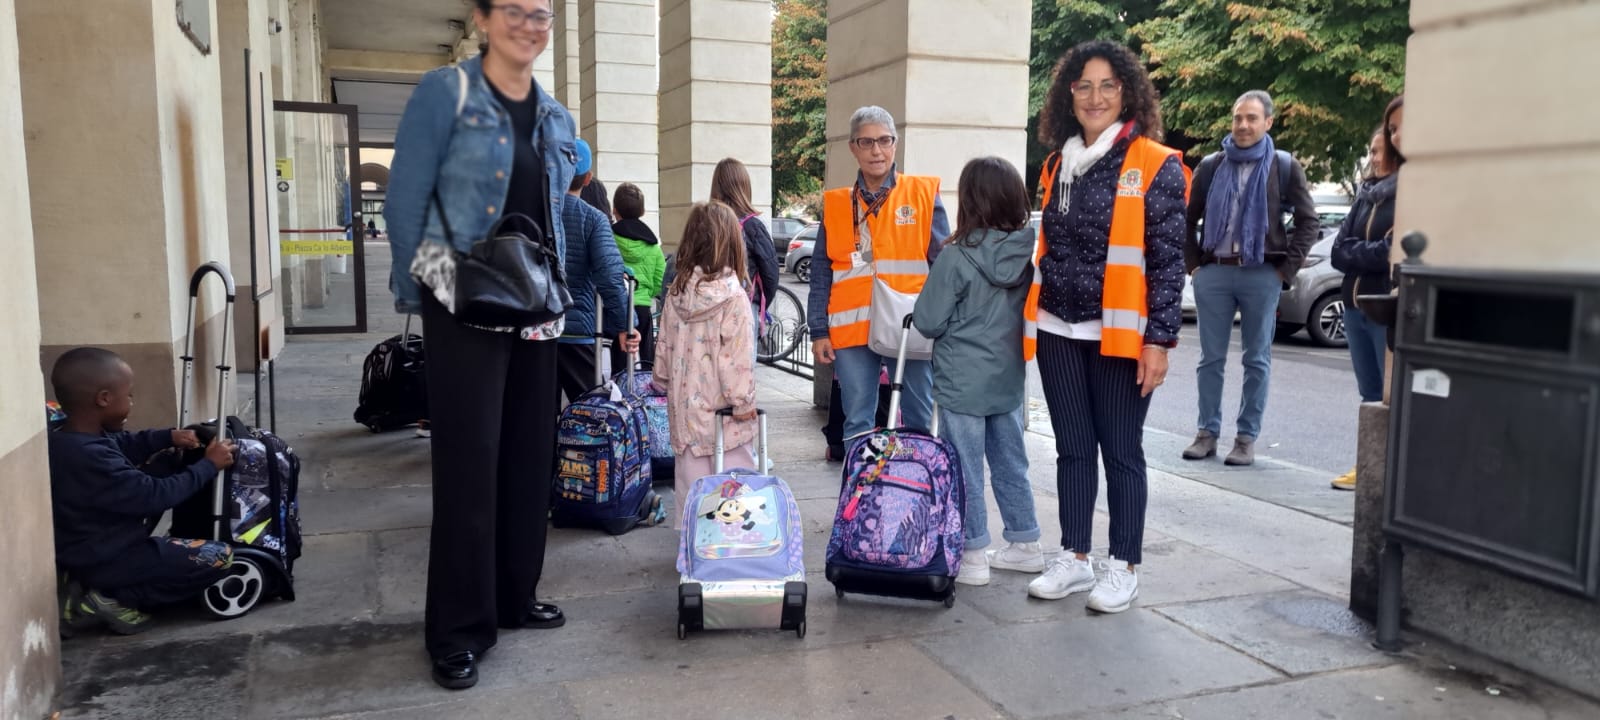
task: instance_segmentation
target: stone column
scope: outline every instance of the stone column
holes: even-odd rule
[[[745,163],[751,176],[754,203],[761,212],[771,214],[771,3],[767,0],[661,0],[661,89],[660,93],[661,203],[660,235],[667,253],[675,249],[691,204],[708,199],[715,163],[728,156]]]
[[[1021,171],[1025,167],[1031,13],[1028,0],[829,0],[828,9],[827,171],[824,186],[830,188],[851,184],[859,170],[848,148],[850,116],[861,105],[880,105],[896,118],[900,140],[897,149],[898,168],[902,173],[940,176],[943,201],[954,226],[959,173],[967,161],[977,156],[996,155],[1008,160]],[[827,397],[826,379],[819,373],[818,397]]]
[[[0,717],[43,718],[52,710],[61,678],[57,617],[46,431],[40,414],[45,397],[39,362],[40,335],[38,293],[34,269],[35,248],[24,140],[24,119],[18,65],[17,15],[13,0],[0,0],[0,65],[0,175],[13,180],[0,187],[0,256],[6,257],[10,273],[0,287],[0,353],[0,397],[5,397],[5,411],[0,414],[0,507],[0,577],[7,578],[0,590],[0,636],[10,640],[0,645],[0,676],[7,678],[0,694]]]
[[[1021,169],[1025,166],[1031,7],[1027,0],[829,0],[827,136],[829,140],[825,188],[851,183],[858,170],[848,149],[849,119],[856,107],[878,104],[895,116],[899,131],[898,166],[902,172],[943,177],[942,196],[954,224],[957,180],[964,163],[977,156],[999,155]]]
[[[595,174],[611,189],[626,181],[639,186],[646,199],[646,223],[658,227],[657,104],[657,18],[654,0],[580,0],[581,74],[583,127],[581,134],[595,150]]]
[[[115,3],[88,15],[53,0],[20,0],[16,3],[22,99],[36,267],[39,278],[40,369],[48,369],[62,352],[80,345],[102,346],[122,354],[135,371],[139,389],[129,427],[172,425],[177,413],[178,356],[182,354],[189,317],[188,277],[202,261],[229,258],[221,83],[217,53],[202,54],[178,26],[170,4]],[[205,285],[196,322],[196,350],[203,369],[215,365],[220,353],[222,296],[219,282]],[[70,25],[101,50],[93,53],[62,53],[56,30]],[[197,372],[195,408],[216,402],[215,372]],[[88,108],[115,108],[115,122],[106,123],[107,115]]]
[[[554,64],[554,83],[551,91],[556,100],[568,108],[579,128],[583,127],[582,114],[580,38],[580,10],[578,0],[554,0],[553,7],[557,15],[552,32],[552,39],[547,54],[552,56]]]

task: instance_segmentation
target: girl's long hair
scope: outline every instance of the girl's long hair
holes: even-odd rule
[[[752,203],[752,185],[748,171],[742,162],[733,158],[725,158],[714,167],[710,199],[726,204],[736,215],[736,220],[758,213]]]
[[[959,204],[956,229],[946,241],[947,245],[963,241],[973,233],[985,229],[993,229],[1009,233],[1026,227],[1030,218],[1031,202],[1024,183],[1016,168],[1003,158],[991,156],[972,159],[962,170],[958,183]]]
[[[680,294],[688,290],[696,268],[700,268],[707,277],[716,277],[726,271],[733,271],[742,286],[747,282],[746,259],[743,238],[738,219],[731,208],[719,201],[694,204],[689,214],[675,260],[676,275],[669,289],[670,294]]]

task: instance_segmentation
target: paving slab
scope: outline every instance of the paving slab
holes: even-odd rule
[[[424,705],[318,716],[313,720],[437,720],[442,717],[457,720],[483,720],[509,718],[576,718],[577,712],[566,698],[565,690],[557,683],[536,683],[503,690],[485,690],[449,694],[453,701],[430,702]]]
[[[693,669],[666,669],[646,674],[568,682],[566,688],[580,718],[656,717],[741,720],[839,717],[886,718],[999,718],[1004,717],[927,657],[903,641],[744,658],[736,663],[709,663]]]
[[[230,636],[201,640],[177,641],[153,645],[127,645],[116,648],[102,648],[82,663],[67,664],[69,682],[64,683],[59,701],[63,718],[94,720],[144,720],[150,718],[231,718],[244,716],[251,703],[247,693],[252,642],[250,636]]]
[[[1118,615],[1070,618],[1063,621],[1004,626],[991,630],[981,628],[919,639],[918,644],[954,673],[1015,718],[1036,718],[1114,708],[1277,679],[1283,676],[1235,650],[1203,638],[1147,610],[1136,609]]]
[[[380,619],[391,620],[402,619],[420,619],[424,608],[430,527],[376,532],[379,602],[376,614]]]
[[[1354,499],[1352,493],[1337,491],[1329,487],[1331,476],[1319,475],[1296,469],[1265,467],[1236,468],[1230,469],[1220,465],[1202,470],[1190,468],[1181,473],[1184,477],[1343,524],[1354,524]]]
[[[350,490],[303,492],[301,498],[302,531],[305,536],[424,527],[431,526],[432,512],[431,486],[412,486]]]
[[[1394,658],[1371,648],[1372,628],[1348,609],[1346,602],[1313,592],[1295,590],[1160,607],[1156,611],[1204,635],[1215,639],[1291,675],[1298,675],[1390,663]]]
[[[1110,712],[1100,711],[1064,716],[1076,720],[1305,720],[1581,720],[1600,718],[1600,706],[1563,692],[1545,690],[1534,695],[1499,686],[1485,684],[1459,673],[1410,665],[1395,665],[1387,667],[1326,674],[1186,698],[1154,702]],[[1485,692],[1495,686],[1498,696]]]

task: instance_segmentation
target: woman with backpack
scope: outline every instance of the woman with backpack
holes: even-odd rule
[[[565,623],[561,609],[535,599],[545,551],[547,513],[554,469],[557,408],[557,343],[564,317],[529,327],[488,327],[456,317],[456,260],[507,216],[522,215],[516,226],[566,254],[560,208],[576,168],[575,126],[569,113],[533,81],[532,64],[549,44],[554,16],[550,0],[474,0],[474,20],[487,40],[482,55],[424,75],[409,100],[398,126],[385,214],[393,258],[391,281],[397,311],[423,315],[429,412],[432,423],[432,515],[424,630],[434,680],[444,688],[463,689],[477,684],[480,658],[496,644],[498,629],[558,627]]]
[[[770,232],[753,206],[750,175],[743,163],[733,158],[725,158],[715,166],[712,182],[711,200],[720,202],[732,209],[738,218],[742,230],[748,266],[747,276],[750,280],[750,302],[760,308],[769,307],[776,294],[779,281],[779,266]]]

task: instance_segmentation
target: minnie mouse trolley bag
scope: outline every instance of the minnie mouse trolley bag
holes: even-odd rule
[[[731,416],[731,408],[718,411],[715,440],[715,474],[695,480],[678,508],[683,518],[677,565],[680,576],[677,633],[681,640],[691,631],[710,629],[770,628],[792,631],[804,638],[807,589],[802,551],[803,533],[797,504],[789,487],[780,478],[745,469],[723,470],[724,441],[722,417]],[[767,431],[765,411],[759,411],[758,466],[767,466]]]

